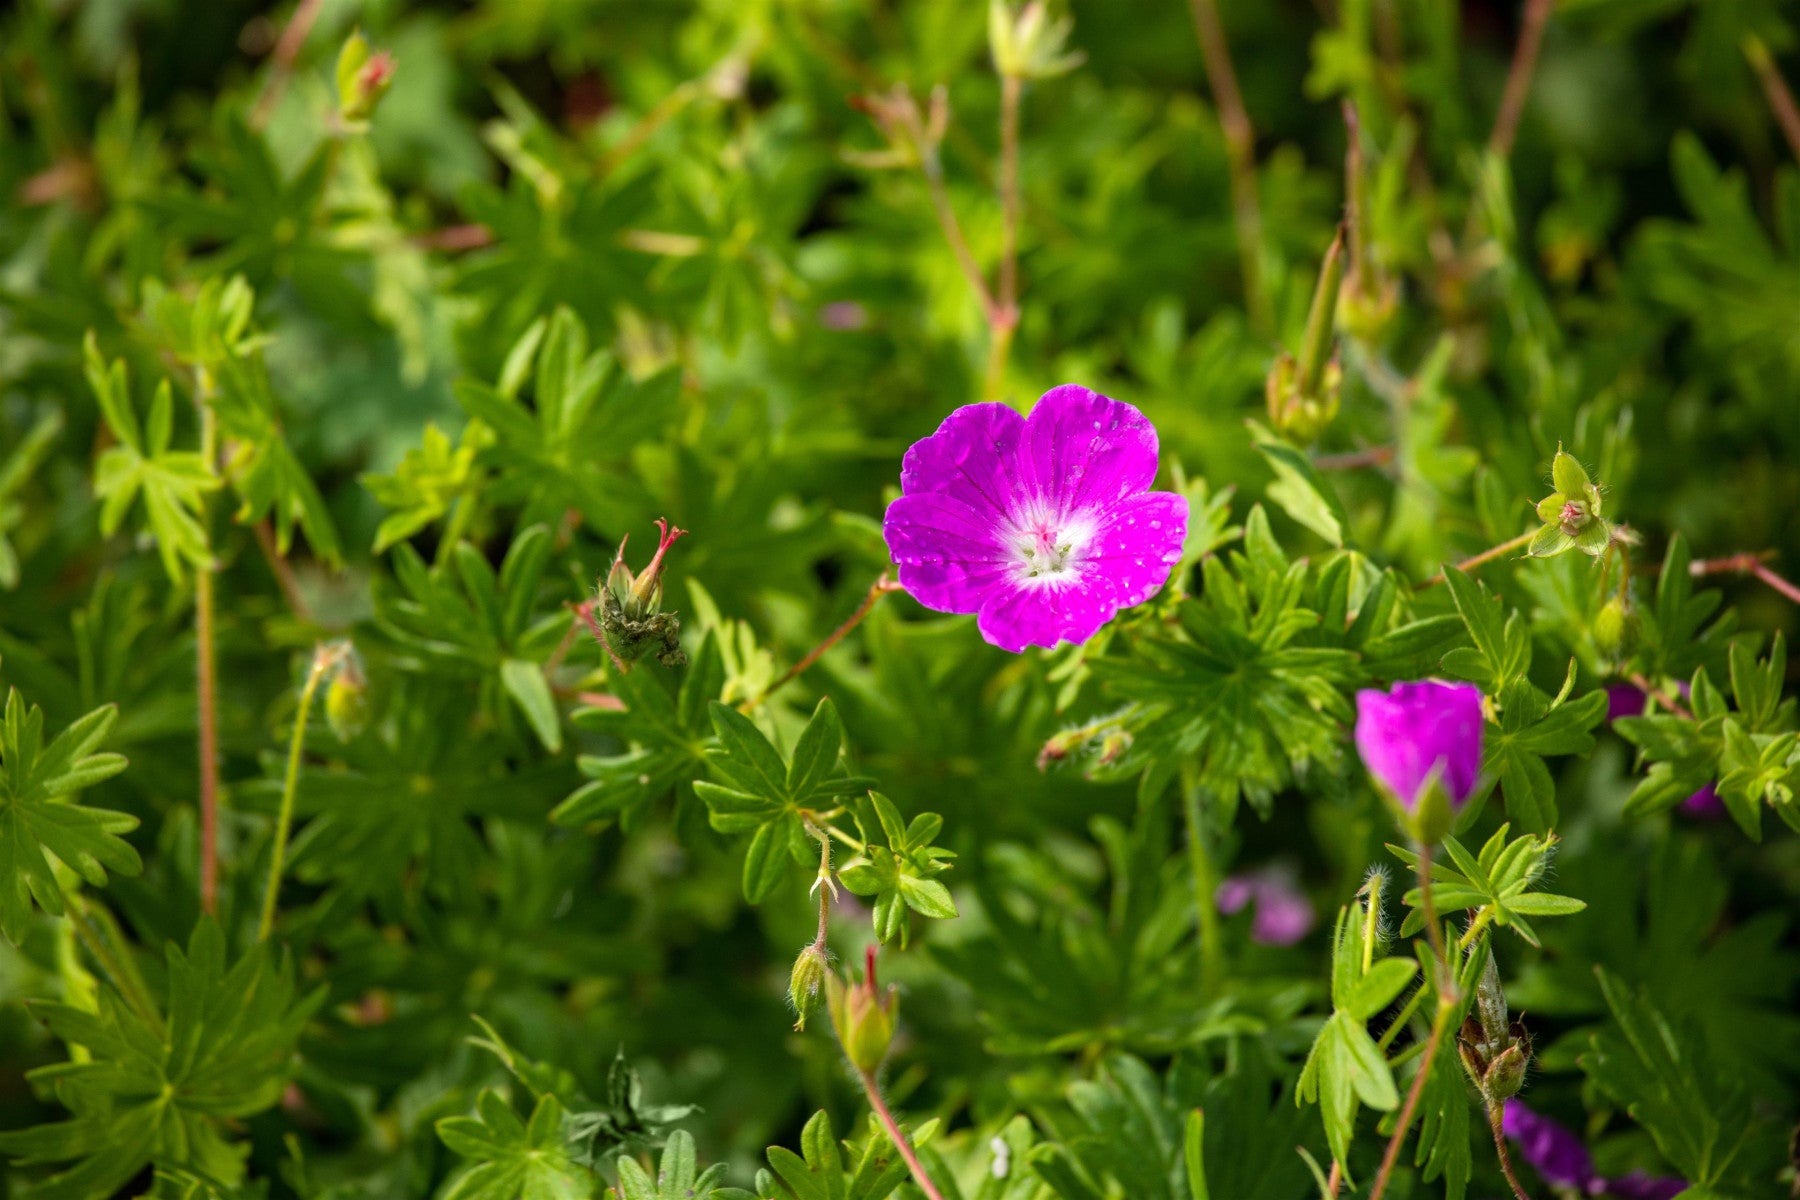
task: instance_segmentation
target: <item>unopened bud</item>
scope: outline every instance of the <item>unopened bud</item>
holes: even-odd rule
[[[1274,363],[1265,386],[1269,416],[1277,431],[1300,444],[1315,441],[1338,415],[1343,372],[1335,348],[1335,326],[1344,268],[1345,231],[1340,227],[1325,254],[1310,308],[1299,357],[1283,352]]]
[[[794,962],[790,978],[789,1000],[797,1015],[795,1030],[804,1030],[809,1015],[816,1010],[830,972],[828,954],[820,943],[816,942],[804,948]]]
[[[876,948],[872,943],[867,950],[865,975],[861,981],[849,983],[834,973],[827,973],[825,986],[828,1009],[841,1046],[853,1067],[864,1075],[873,1075],[886,1059],[894,1035],[897,1018],[897,996],[893,989],[880,990],[876,981]]]
[[[349,742],[359,736],[367,724],[369,705],[367,683],[353,650],[346,649],[326,692],[325,709],[328,725],[340,742]]]
[[[1639,617],[1623,598],[1614,595],[1602,608],[1593,621],[1592,634],[1596,646],[1602,654],[1614,659],[1621,659],[1629,656],[1636,647],[1639,629]]]
[[[347,39],[340,53],[336,68],[336,79],[340,116],[347,125],[359,126],[368,123],[382,98],[391,87],[395,68],[395,60],[388,51],[371,52],[367,39],[358,30]]]

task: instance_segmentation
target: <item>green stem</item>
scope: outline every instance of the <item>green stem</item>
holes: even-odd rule
[[[1457,571],[1468,571],[1529,543],[1538,531],[1530,530],[1455,564]],[[1422,590],[1445,582],[1446,575],[1441,573],[1415,586],[1417,590]]]
[[[1378,1048],[1385,1052],[1416,1012],[1425,996],[1436,992],[1430,981],[1424,981],[1414,991],[1412,995],[1377,1043]]]
[[[202,499],[200,520],[208,535],[208,561],[197,568],[195,583],[195,611],[199,792],[201,828],[199,896],[202,913],[216,913],[218,876],[217,830],[218,826],[218,774],[215,633],[215,582],[210,527],[210,506]],[[197,375],[196,397],[201,427],[201,456],[208,472],[217,475],[217,420],[210,403],[213,390],[209,374],[203,368]]]
[[[870,1104],[883,1128],[907,1165],[915,1182],[930,1200],[943,1200],[942,1196],[920,1161],[909,1141],[898,1125],[882,1097],[873,1074],[866,1072],[859,1072],[861,1081]]]
[[[1503,1127],[1503,1104],[1489,1103],[1487,1107],[1487,1114],[1501,1168],[1516,1200],[1530,1200],[1529,1195],[1518,1178],[1507,1147]]]
[[[1222,929],[1216,902],[1217,874],[1204,839],[1204,823],[1198,788],[1184,787],[1184,812],[1187,828],[1189,857],[1194,884],[1201,956],[1201,997],[1212,996],[1224,976]]]
[[[267,884],[259,922],[258,941],[266,941],[271,932],[277,907],[279,888],[291,826],[309,713],[320,681],[332,665],[333,657],[322,649],[315,652],[300,698],[291,738],[283,790],[277,820]]]

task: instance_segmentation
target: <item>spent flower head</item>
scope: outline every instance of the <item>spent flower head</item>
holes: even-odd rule
[[[392,85],[396,64],[392,54],[385,50],[371,52],[368,40],[357,30],[346,40],[340,52],[335,71],[340,119],[351,129],[362,128],[371,119],[378,105]]]
[[[1552,480],[1555,492],[1538,503],[1536,512],[1544,524],[1531,540],[1527,553],[1534,557],[1550,557],[1576,548],[1596,558],[1602,554],[1613,537],[1613,525],[1602,516],[1602,499],[1600,490],[1577,460],[1559,447],[1552,464]]]
[[[1027,419],[1003,403],[972,404],[952,411],[935,433],[909,448],[901,470],[902,495],[887,508],[883,530],[902,585],[921,604],[936,611],[978,614],[978,628],[986,641],[1009,651],[1087,641],[1121,609],[1142,603],[1161,587],[1180,558],[1188,520],[1187,500],[1177,493],[1147,491],[1157,470],[1158,443],[1155,429],[1137,408],[1078,386],[1064,385],[1045,393]]]
[[[664,559],[672,544],[688,531],[672,527],[661,517],[656,522],[660,535],[657,550],[643,571],[634,573],[624,560],[628,535],[621,538],[615,558],[601,589],[601,628],[610,647],[624,662],[630,663],[653,651],[664,666],[681,666],[687,660],[679,645],[679,619],[674,613],[662,611]]]

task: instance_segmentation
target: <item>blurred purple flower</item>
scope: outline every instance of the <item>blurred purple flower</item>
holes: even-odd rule
[[[1462,805],[1474,789],[1481,761],[1483,717],[1481,691],[1472,684],[1429,681],[1395,683],[1387,694],[1374,689],[1359,691],[1355,741],[1365,765],[1378,782],[1409,810],[1416,807],[1423,784],[1435,769],[1453,807]]]
[[[1690,816],[1705,820],[1717,820],[1727,815],[1727,810],[1717,791],[1715,784],[1710,782],[1681,802],[1679,807],[1682,812]]]
[[[1507,1137],[1518,1145],[1521,1157],[1548,1183],[1556,1187],[1572,1187],[1586,1191],[1597,1179],[1591,1157],[1583,1144],[1574,1132],[1553,1119],[1540,1115],[1514,1098],[1505,1102],[1501,1126]]]
[[[854,301],[836,301],[825,305],[817,312],[820,324],[829,329],[837,331],[848,331],[861,330],[868,325],[868,312],[862,304]]]
[[[1609,1196],[1619,1200],[1670,1200],[1688,1188],[1685,1180],[1669,1177],[1654,1177],[1638,1170],[1621,1177],[1603,1178],[1595,1172],[1591,1156],[1574,1131],[1513,1099],[1504,1103],[1502,1127],[1504,1134],[1518,1146],[1520,1155],[1551,1187],[1575,1189],[1594,1196]]]
[[[1162,586],[1180,556],[1187,529],[1187,500],[1179,494],[1147,491],[1157,470],[1158,441],[1154,427],[1136,408],[1076,385],[1063,385],[1044,394],[1027,419],[1002,403],[969,404],[950,413],[936,432],[908,449],[901,472],[902,495],[886,509],[884,533],[902,585],[920,604],[942,612],[978,613],[978,629],[987,641],[1011,652],[1089,639],[1121,609],[1140,604]]]
[[[1642,690],[1632,684],[1614,684],[1607,687],[1606,691],[1608,706],[1607,718],[1608,722],[1624,717],[1631,717],[1643,714],[1647,704],[1647,697]]]
[[[1315,924],[1315,911],[1311,902],[1298,887],[1292,873],[1276,866],[1229,877],[1220,884],[1215,894],[1215,902],[1219,910],[1227,915],[1239,912],[1248,904],[1254,904],[1251,932],[1252,939],[1263,945],[1288,946],[1302,940]]]

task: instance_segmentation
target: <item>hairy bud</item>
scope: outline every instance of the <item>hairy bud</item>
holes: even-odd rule
[[[789,1000],[797,1015],[795,1030],[804,1030],[808,1018],[817,1008],[830,973],[828,955],[822,944],[815,942],[804,948],[794,962],[790,977]]]
[[[853,984],[830,972],[826,977],[826,998],[832,1022],[842,1048],[854,1068],[863,1075],[873,1075],[886,1059],[897,1025],[897,996],[892,988],[882,990],[877,985],[875,968],[877,949],[872,944],[867,951],[864,979]]]

